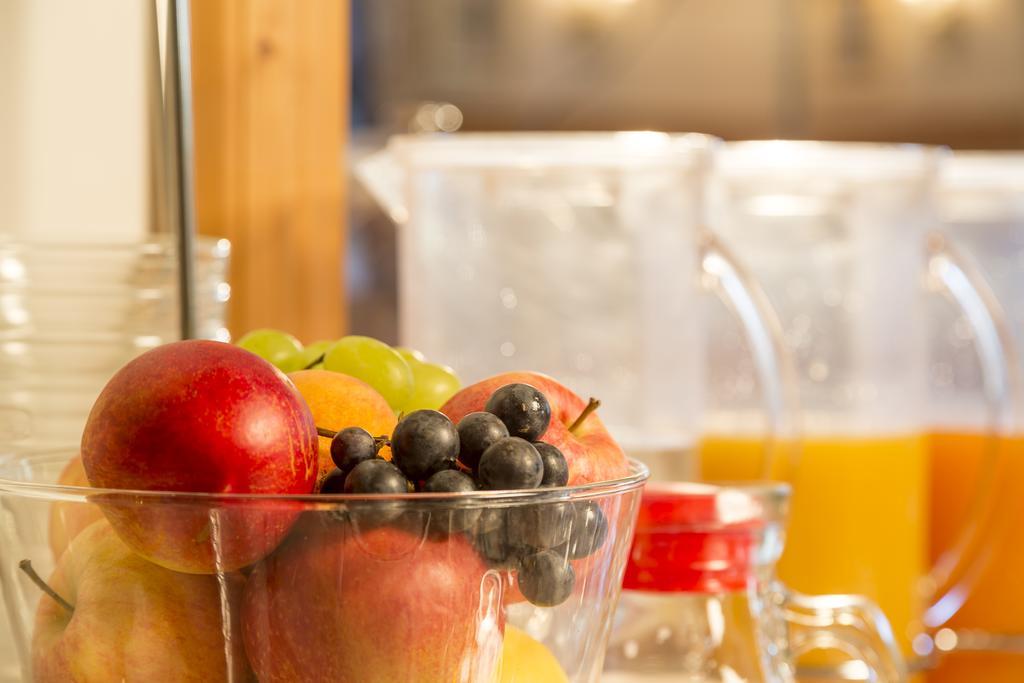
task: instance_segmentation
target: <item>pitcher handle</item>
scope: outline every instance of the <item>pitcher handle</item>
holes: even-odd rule
[[[874,675],[873,680],[879,683],[901,683],[906,680],[907,670],[889,624],[883,613],[874,603],[860,596],[840,595],[808,596],[792,591],[778,584],[775,590],[783,618],[788,626],[790,654],[794,659],[807,652],[820,649],[838,650],[865,665]]]
[[[974,331],[976,347],[980,362],[987,410],[987,433],[992,443],[986,452],[979,475],[979,484],[972,498],[967,517],[950,549],[943,554],[929,573],[929,604],[924,620],[927,628],[934,630],[946,623],[962,606],[973,583],[982,569],[985,554],[977,551],[991,541],[998,526],[992,523],[998,506],[996,492],[999,482],[1000,459],[999,438],[1008,436],[1013,426],[1013,408],[1021,398],[1019,365],[1003,309],[982,275],[939,232],[933,232],[927,239],[928,271],[931,283],[946,291],[960,308]]]
[[[754,363],[763,392],[769,431],[777,447],[768,449],[761,470],[763,478],[789,480],[796,473],[796,446],[799,434],[796,420],[799,410],[796,392],[797,375],[793,359],[785,343],[781,322],[763,290],[718,239],[709,230],[703,229],[699,239],[701,274],[712,279],[712,288],[740,320],[753,355]]]

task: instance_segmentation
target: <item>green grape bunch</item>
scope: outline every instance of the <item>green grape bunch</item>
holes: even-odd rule
[[[248,333],[238,340],[237,345],[267,360],[286,373],[307,369],[318,369],[350,375],[367,383],[385,398],[396,413],[408,413],[422,409],[438,409],[462,387],[458,378],[450,367],[428,362],[422,353],[406,348],[394,348],[379,340],[367,336],[349,335],[337,340],[323,340],[304,346],[294,336],[280,330],[261,328]]]

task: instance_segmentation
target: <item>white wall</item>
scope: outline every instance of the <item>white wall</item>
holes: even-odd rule
[[[146,80],[150,5],[144,0],[1,0],[0,5],[0,233],[36,239],[72,239],[78,241],[102,241],[145,234],[149,221],[149,172]]]

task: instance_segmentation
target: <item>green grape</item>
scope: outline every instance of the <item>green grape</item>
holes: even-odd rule
[[[297,356],[297,370],[306,369],[316,369],[315,363],[320,357],[326,353],[335,342],[332,340],[322,340],[313,343],[303,348]],[[317,362],[317,365],[323,365]]]
[[[295,357],[302,349],[301,343],[293,336],[275,329],[264,328],[251,331],[237,341],[236,345],[249,351],[272,363],[284,372],[288,372],[298,368],[291,367],[295,362]]]
[[[459,379],[451,368],[416,360],[410,363],[414,380],[412,393],[409,400],[404,409],[406,413],[421,409],[438,409],[461,388]]]
[[[327,353],[324,360],[324,368],[331,371],[347,374],[362,380],[378,391],[397,412],[407,403],[412,392],[413,378],[409,365],[402,356],[388,345],[378,340],[363,336],[346,336],[334,344]]]
[[[422,352],[404,347],[394,347],[394,350],[400,354],[411,366],[415,362],[423,363],[427,362],[426,358]]]
[[[302,351],[299,352],[286,357],[274,363],[281,371],[287,374],[303,369],[304,366],[302,362]]]

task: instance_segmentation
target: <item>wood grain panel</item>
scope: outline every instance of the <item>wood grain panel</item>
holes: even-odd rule
[[[230,326],[236,337],[255,327],[270,326],[289,330],[306,342],[340,336],[345,329],[344,260],[344,185],[342,157],[348,110],[348,0],[206,0],[192,3],[197,215],[201,233],[227,237],[232,243]]]

